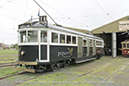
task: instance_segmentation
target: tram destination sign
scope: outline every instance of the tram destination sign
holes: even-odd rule
[[[129,21],[119,21],[119,29],[120,31],[124,31],[129,30]]]

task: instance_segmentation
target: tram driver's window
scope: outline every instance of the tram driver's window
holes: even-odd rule
[[[28,31],[28,42],[38,42],[38,31]]]
[[[127,44],[127,48],[129,48],[129,44]]]
[[[71,44],[71,36],[68,36],[67,34],[67,44]]]
[[[58,43],[58,33],[53,33],[52,31],[52,43]]]
[[[26,31],[22,31],[21,33],[20,31],[20,43],[25,43],[26,41]]]
[[[40,36],[41,43],[42,42],[47,42],[47,31],[41,31]]]
[[[76,44],[76,37],[74,36],[72,36],[72,44]]]
[[[60,43],[65,43],[65,35],[61,34],[60,35]]]
[[[126,48],[126,44],[124,42],[123,47],[124,48]]]

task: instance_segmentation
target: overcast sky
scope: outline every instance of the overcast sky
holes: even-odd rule
[[[96,28],[121,18],[129,15],[129,0],[36,0],[52,17],[57,23],[62,25],[63,26],[72,27],[81,29],[92,30]],[[40,9],[40,15],[47,15],[35,4],[33,0],[0,0],[0,42],[8,44],[12,44],[17,43],[17,33],[18,25],[28,20],[33,16],[33,18],[38,18],[38,10]],[[51,20],[52,19],[48,18],[48,22],[54,24]]]

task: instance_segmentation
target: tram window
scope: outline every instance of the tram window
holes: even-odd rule
[[[41,31],[40,36],[41,42],[47,42],[47,31]]]
[[[71,44],[71,36],[68,36],[67,34],[67,44]]]
[[[92,46],[92,39],[89,39],[89,42],[91,48]]]
[[[86,44],[86,40],[83,40],[83,44],[85,47]]]
[[[53,33],[52,31],[52,43],[58,43],[58,33]]]
[[[98,46],[102,46],[102,42],[98,41],[96,41],[96,45]]]
[[[26,28],[31,28],[31,23],[26,23],[28,24],[23,24],[19,25],[19,29]]]
[[[38,36],[38,31],[28,31],[28,42],[38,42],[37,38]]]
[[[126,48],[126,44],[124,42],[123,47],[124,48]]]
[[[72,36],[72,44],[76,44],[76,37],[74,36]]]
[[[20,37],[19,40],[20,38],[20,43],[25,43],[26,41],[26,31],[22,31],[21,33],[20,31]]]
[[[60,35],[60,43],[65,43],[65,35],[61,34]]]
[[[129,48],[129,44],[127,44],[127,48]]]

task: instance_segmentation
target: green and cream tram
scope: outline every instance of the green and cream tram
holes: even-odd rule
[[[30,20],[29,21],[19,25],[18,32],[18,49],[19,55],[18,59],[17,64],[16,66],[20,66],[20,68],[18,67],[15,68],[20,69],[25,71],[34,72],[39,71],[43,71],[47,69],[52,69],[50,70],[55,71],[60,67],[66,67],[72,62],[79,63],[92,60],[99,59],[103,54],[104,43],[103,39],[90,34],[86,34],[75,31],[58,26],[52,25],[47,22],[46,16],[40,16],[38,21]]]

